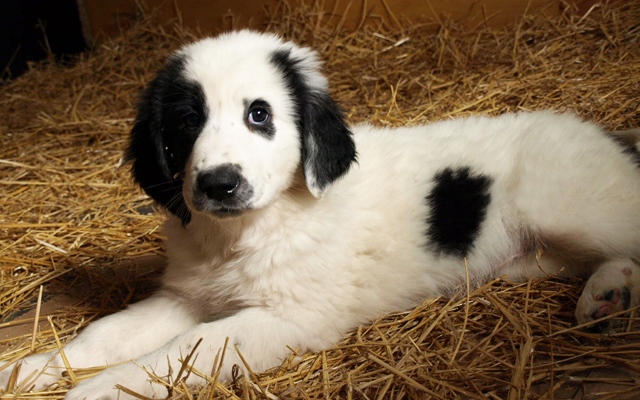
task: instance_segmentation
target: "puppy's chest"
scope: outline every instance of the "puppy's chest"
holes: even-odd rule
[[[231,261],[237,258],[232,254],[227,245],[222,245],[219,241],[200,238],[184,231],[170,231],[167,243],[168,266],[163,277],[163,291],[183,303],[193,315],[203,322],[210,321],[232,315],[246,307],[247,300],[243,295],[239,287],[240,279]]]
[[[331,285],[327,281],[336,274],[327,274],[320,271],[327,266],[316,246],[312,249],[299,237],[295,240],[285,236],[276,235],[259,241],[239,241],[223,248],[211,249],[181,249],[180,254],[170,254],[169,266],[164,277],[164,290],[183,301],[192,313],[203,321],[210,321],[232,315],[244,308],[256,306],[278,307],[289,302],[309,301],[309,292],[316,292],[312,287],[319,285],[326,287]]]

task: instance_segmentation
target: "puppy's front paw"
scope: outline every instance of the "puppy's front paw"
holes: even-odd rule
[[[638,304],[640,287],[640,265],[628,259],[610,261],[604,264],[590,277],[578,302],[576,310],[576,318],[579,324],[584,324],[633,307]],[[587,326],[585,329],[591,332],[604,332],[610,329],[612,320],[605,320]]]
[[[54,351],[49,353],[39,354],[27,357],[17,362],[13,367],[9,366],[0,372],[0,388],[4,388],[5,390],[12,391],[19,387],[24,390],[28,390],[32,388],[36,390],[43,389],[60,380],[62,372],[64,371],[59,355]],[[9,381],[15,368],[19,368],[19,372],[14,387],[8,387]]]
[[[130,394],[118,388],[120,386],[136,394],[151,398],[166,398],[168,394],[167,390],[161,385],[151,382],[147,373],[133,362],[109,368],[92,378],[80,382],[78,386],[68,392],[64,400],[131,400],[141,398]]]

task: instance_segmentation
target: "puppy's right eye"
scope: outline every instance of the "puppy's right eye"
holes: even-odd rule
[[[194,129],[198,127],[199,125],[199,118],[198,114],[194,113],[186,114],[183,118],[183,122],[184,126],[188,129]]]

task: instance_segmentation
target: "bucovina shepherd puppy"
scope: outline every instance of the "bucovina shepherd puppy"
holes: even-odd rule
[[[639,304],[640,287],[640,237],[640,173],[636,131],[612,134],[570,115],[547,112],[508,114],[496,118],[478,117],[444,121],[425,126],[385,129],[364,125],[349,127],[329,94],[317,54],[271,35],[242,31],[191,44],[173,54],[142,95],[128,153],[134,176],[144,190],[173,214],[166,224],[168,265],[161,290],[153,296],[90,325],[64,349],[73,368],[122,363],[82,382],[67,394],[66,400],[132,398],[116,389],[116,383],[149,397],[166,397],[167,389],[151,382],[141,366],[175,380],[180,362],[201,339],[194,368],[209,373],[220,350],[229,337],[221,378],[229,379],[233,364],[242,365],[235,344],[255,372],[276,366],[294,350],[315,351],[330,348],[351,330],[388,312],[410,309],[429,297],[446,294],[465,281],[465,256],[473,284],[503,274],[517,280],[549,274],[590,276],[575,312],[581,324]],[[59,354],[34,355],[23,360],[19,378],[31,377],[39,388],[56,381],[64,368]],[[203,384],[203,380],[192,372],[186,383]],[[3,370],[0,383],[6,386],[11,370]],[[538,267],[535,252],[542,247],[545,251]],[[599,322],[593,329],[607,328]]]

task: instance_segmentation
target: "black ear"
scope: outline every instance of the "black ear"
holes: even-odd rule
[[[129,144],[126,154],[126,161],[132,162],[132,171],[134,178],[146,193],[169,211],[181,219],[185,226],[190,220],[191,215],[184,201],[182,193],[183,182],[181,178],[181,168],[175,161],[167,139],[167,133],[163,122],[164,104],[170,90],[180,78],[185,62],[184,58],[174,56],[168,60],[165,66],[142,92],[138,105],[138,111],[134,126],[131,131]]]
[[[295,48],[274,53],[272,57],[272,62],[282,73],[296,103],[297,123],[301,141],[301,151],[305,180],[308,188],[315,197],[321,197],[332,183],[346,173],[356,158],[355,144],[350,131],[338,106],[327,92],[326,80],[319,72],[315,53],[307,49]],[[292,52],[299,53],[294,56]]]

